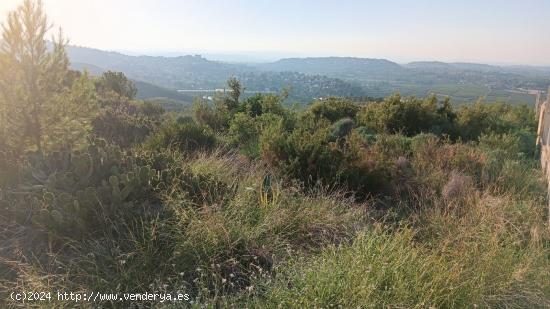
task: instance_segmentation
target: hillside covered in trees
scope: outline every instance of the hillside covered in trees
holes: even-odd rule
[[[64,37],[57,37],[52,49],[45,43],[46,18],[40,2],[28,0],[9,16],[0,51],[0,308],[34,307],[43,308],[101,307],[201,308],[460,308],[483,307],[546,308],[550,305],[550,244],[547,189],[537,162],[535,114],[532,107],[520,104],[471,102],[457,107],[435,95],[422,98],[394,94],[376,101],[334,97],[313,100],[304,108],[288,108],[284,103],[291,91],[243,96],[246,86],[262,80],[229,78],[225,84],[228,91],[209,100],[196,100],[189,110],[169,111],[154,102],[138,100],[136,84],[121,72],[106,71],[97,77],[71,70]],[[186,296],[180,300],[124,299],[124,293]],[[58,298],[57,292],[69,292],[96,297],[80,302]],[[281,73],[284,78],[303,78],[293,73]],[[30,293],[24,300],[12,296]]]
[[[141,98],[148,98],[157,96],[151,91],[149,84],[172,90],[209,90],[223,88],[227,79],[231,77],[236,77],[246,82],[247,90],[252,92],[279,91],[292,88],[291,99],[300,102],[306,102],[314,98],[328,96],[353,96],[358,97],[366,95],[360,87],[351,82],[346,82],[340,79],[319,75],[308,75],[296,72],[262,72],[249,65],[224,63],[205,59],[199,55],[174,57],[129,56],[114,52],[107,52],[86,48],[69,46],[67,50],[70,60],[76,63],[73,68],[93,72],[101,72],[112,70],[123,72],[131,78],[146,83],[138,86]],[[168,94],[164,96],[175,100],[173,95]]]
[[[550,82],[550,69],[542,67],[514,66],[498,66],[470,63],[414,62],[403,65],[383,59],[343,57],[288,58],[269,63],[234,64],[208,60],[198,55],[174,57],[131,56],[81,47],[68,46],[67,51],[75,69],[87,69],[91,72],[103,72],[109,70],[121,71],[133,79],[170,89],[209,89],[222,88],[228,78],[234,76],[245,82],[248,91],[280,91],[287,88],[292,88],[291,99],[303,103],[315,98],[330,96],[383,97],[398,92],[404,95],[413,95],[421,97],[436,93],[440,98],[449,97],[457,104],[465,103],[484,98],[488,101],[499,101],[514,104],[533,104],[535,98],[528,90],[545,90]],[[144,95],[148,98],[148,93],[144,89]]]

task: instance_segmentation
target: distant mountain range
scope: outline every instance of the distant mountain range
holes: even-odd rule
[[[403,66],[385,59],[351,58],[353,57],[322,57],[318,58],[287,58],[271,63],[259,64],[257,67],[264,70],[273,71],[294,71],[309,74],[315,74],[331,76],[336,76],[340,78],[353,79],[360,77],[363,79],[375,79],[384,80],[391,79],[406,70]]]
[[[316,97],[331,96],[364,96],[362,88],[354,83],[331,77],[293,72],[267,72],[250,65],[242,64],[232,64],[208,60],[198,55],[173,57],[131,56],[82,47],[68,46],[67,51],[73,68],[80,70],[86,69],[92,74],[100,74],[106,70],[123,71],[129,78],[142,82],[138,85],[138,96],[145,97],[151,96],[151,85],[164,88],[164,91],[215,89],[224,87],[228,78],[235,75],[249,91],[280,91],[287,88],[291,89],[291,96],[294,100],[303,101],[308,101]],[[168,98],[177,99],[172,94]],[[162,91],[158,87],[155,92]]]
[[[364,82],[409,82],[419,84],[430,84],[434,85],[442,82],[482,84],[499,88],[517,88],[524,87],[529,88],[546,87],[550,77],[550,69],[523,67],[523,70],[515,67],[503,67],[484,64],[468,63],[452,63],[421,61],[402,65],[383,59],[378,59],[343,57],[323,57],[319,58],[287,58],[272,63],[258,64],[258,68],[271,71],[294,71],[309,74],[317,74],[340,78],[347,80],[354,80]],[[536,80],[541,77],[546,77],[546,80]]]
[[[469,63],[448,63],[432,61],[407,63],[403,65],[383,59],[340,57],[288,58],[269,63],[251,64],[234,64],[208,60],[198,55],[173,57],[149,56],[132,56],[83,47],[69,46],[67,51],[72,63],[73,68],[81,70],[85,69],[94,75],[109,70],[121,71],[134,80],[139,81],[138,88],[141,98],[164,94],[178,101],[176,89],[190,90],[223,88],[228,77],[235,76],[240,79],[248,91],[278,91],[290,87],[292,99],[306,102],[316,97],[335,96],[362,96],[381,97],[397,92],[407,95],[425,96],[430,93],[451,97],[457,103],[475,100],[480,97],[485,97],[487,101],[497,100],[532,104],[533,98],[525,89],[546,89],[550,83],[550,68],[520,66],[508,67]]]

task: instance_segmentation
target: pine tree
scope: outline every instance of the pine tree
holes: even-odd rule
[[[229,95],[226,99],[226,104],[229,111],[234,112],[238,107],[239,103],[239,99],[243,90],[243,88],[241,84],[238,80],[238,79],[234,77],[230,77],[227,82],[230,91]]]
[[[43,153],[45,140],[48,134],[58,131],[59,127],[71,121],[71,117],[79,115],[73,108],[75,104],[87,107],[91,98],[90,94],[91,88],[85,85],[86,76],[80,78],[80,84],[77,88],[72,85],[66,85],[69,61],[65,51],[66,42],[63,38],[61,29],[57,38],[54,37],[51,44],[46,41],[46,36],[51,27],[44,12],[41,0],[26,0],[14,11],[9,13],[5,24],[2,25],[3,31],[3,39],[0,45],[0,133],[8,146],[15,149],[14,153],[20,153],[30,148]],[[89,102],[75,102],[75,100],[85,98]],[[71,91],[83,92],[78,94]]]

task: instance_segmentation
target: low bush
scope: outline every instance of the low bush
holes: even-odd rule
[[[291,132],[286,132],[279,126],[273,126],[264,132],[261,138],[261,151],[263,160],[280,171],[283,175],[300,181],[309,187],[319,184],[335,188],[341,187],[350,190],[359,197],[363,198],[372,194],[377,194],[387,189],[389,177],[388,167],[369,158],[367,152],[362,148],[360,137],[355,134],[335,140],[330,127],[325,127],[318,123],[314,123],[313,129],[303,125]]]
[[[369,146],[373,144],[376,141],[377,137],[376,131],[375,131],[364,126],[360,126],[362,127],[357,127],[356,130],[357,133],[361,138],[365,144],[365,145]]]
[[[346,138],[351,132],[354,126],[354,123],[352,119],[348,118],[344,118],[339,120],[332,125],[332,130],[330,134],[330,138],[335,141],[335,140],[342,139]]]
[[[155,132],[160,125],[162,115],[165,113],[161,106],[146,102],[133,101],[125,97],[117,95],[113,92],[103,93],[100,98],[99,103],[101,109],[91,122],[93,135],[120,146],[126,148],[144,141],[151,133]]]
[[[126,148],[134,144],[138,144],[144,141],[157,127],[157,123],[147,118],[133,115],[127,113],[116,109],[108,108],[101,111],[99,115],[94,119],[92,121],[93,134],[97,137],[102,138],[110,142]]]
[[[194,116],[197,123],[203,126],[206,126],[217,132],[225,129],[228,125],[228,121],[225,110],[216,110],[212,107],[206,102],[202,101],[195,101],[194,106]]]
[[[517,132],[511,133],[495,134],[497,133],[482,134],[479,139],[479,146],[484,150],[490,152],[501,152],[502,158],[515,159],[523,159],[531,157],[534,157],[536,149],[536,137],[533,133],[522,130]]]
[[[193,123],[184,123],[172,122],[164,125],[159,129],[159,132],[150,137],[145,143],[148,148],[159,150],[165,148],[172,148],[177,149],[185,153],[192,154],[201,150],[210,151],[214,149],[217,145],[217,138],[210,128],[201,126]]]
[[[517,132],[523,130],[532,132],[536,132],[536,128],[537,124],[533,109],[523,105],[517,106],[501,103],[491,103],[477,102],[474,104],[461,106],[457,113],[457,123],[461,138],[466,141],[476,140],[484,133],[500,134]]]
[[[308,112],[312,114],[317,118],[323,118],[328,120],[331,122],[335,122],[341,119],[346,118],[355,119],[356,116],[360,109],[359,104],[350,100],[341,98],[330,97],[323,100],[313,102],[308,108]]]
[[[386,99],[382,102],[373,102],[366,105],[360,110],[357,116],[358,124],[380,133],[401,133],[407,136],[413,136],[420,133],[427,133],[444,134],[452,136],[456,135],[455,128],[455,123],[456,115],[448,101],[439,103],[436,97],[432,96],[423,100],[417,99],[413,97],[408,98],[404,98],[399,95],[394,95]]]
[[[270,94],[266,95],[258,94],[244,100],[239,106],[238,110],[233,116],[230,122],[229,129],[227,133],[231,144],[239,148],[242,153],[252,158],[258,158],[260,154],[259,140],[263,130],[267,127],[280,124],[287,129],[293,128],[295,120],[293,115],[290,111],[283,107],[281,103],[284,99],[283,95],[276,95]]]

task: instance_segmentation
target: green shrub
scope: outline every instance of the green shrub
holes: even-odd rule
[[[180,117],[176,118],[176,122],[179,124],[188,124],[195,123],[194,119],[190,116],[178,116]]]
[[[258,138],[259,133],[258,131],[259,129],[256,122],[254,118],[244,113],[236,113],[231,121],[229,130],[229,134],[232,138],[232,142],[237,145],[242,144],[240,145],[246,144]]]
[[[265,130],[261,138],[261,152],[263,160],[280,171],[285,175],[293,179],[297,179],[308,187],[316,185],[320,183],[325,186],[334,187],[342,187],[353,191],[358,197],[363,198],[371,194],[375,194],[387,189],[388,175],[387,167],[369,159],[367,154],[362,147],[360,137],[354,134],[334,142],[331,133],[332,129],[321,124],[314,122],[312,128],[305,124],[291,132],[285,132],[280,126],[273,126]]]
[[[471,177],[476,188],[486,190],[492,194],[501,196],[511,194],[520,199],[526,198],[530,192],[538,194],[544,190],[540,180],[537,162],[531,160],[522,150],[533,148],[521,140],[526,137],[516,134],[510,133],[506,134],[482,134],[478,144],[471,143],[467,144],[449,142],[430,135],[419,135],[413,138],[411,147],[412,151],[411,163],[416,174],[417,182],[439,191],[443,189],[442,185],[448,181],[448,176],[456,172]]]
[[[171,188],[181,194],[178,198],[183,198],[189,201],[194,207],[208,207],[216,205],[222,205],[233,197],[237,188],[238,183],[236,179],[238,172],[234,170],[235,166],[228,166],[225,164],[234,164],[236,165],[234,161],[228,158],[215,157],[211,156],[206,157],[203,155],[184,168],[183,172],[177,175],[177,177],[171,181]]]
[[[396,159],[401,156],[407,157],[410,156],[411,150],[411,141],[412,139],[406,136],[398,134],[378,134],[376,140],[371,147],[372,151],[381,159],[392,160]]]
[[[140,107],[138,111],[138,113],[150,118],[157,119],[165,113],[165,111],[163,107],[159,104],[154,103],[146,101],[140,103]]]
[[[265,108],[259,108],[259,114],[252,114],[248,112],[240,112],[236,113],[231,121],[228,134],[230,143],[238,147],[246,155],[253,158],[259,157],[259,140],[263,130],[267,127],[278,124],[288,128],[293,125],[292,120],[289,115],[283,113],[282,115],[276,113],[266,112],[260,112],[263,110],[272,110]],[[258,95],[252,98],[266,99],[262,96]],[[244,104],[250,104],[248,99]],[[266,101],[259,101],[262,103]]]
[[[92,131],[95,136],[101,138],[125,148],[137,143],[143,142],[157,127],[157,123],[147,118],[129,114],[118,109],[106,108],[95,118],[92,121]]]
[[[412,97],[404,98],[399,95],[395,95],[387,98],[382,102],[374,102],[366,104],[357,114],[357,122],[359,126],[363,126],[378,133],[399,133],[409,136],[413,136],[420,133],[430,133],[449,136],[453,140],[460,138],[465,141],[477,140],[484,133],[493,133],[500,134],[514,132],[529,132],[534,133],[536,129],[536,121],[533,109],[523,105],[517,106],[501,103],[484,103],[480,101],[470,105],[463,105],[455,111],[450,104],[449,99],[439,103],[436,97],[432,96],[422,100]]]
[[[333,140],[342,139],[349,135],[351,132],[353,128],[354,124],[353,120],[349,118],[344,118],[339,120],[332,125],[332,130],[330,134],[331,139]]]
[[[343,153],[337,151],[329,146],[329,128],[319,128],[312,132],[304,128],[297,129],[290,133],[285,132],[280,125],[270,127],[263,132],[261,139],[261,144],[262,158],[271,165],[281,169],[283,173],[309,184],[313,184],[321,179],[330,179],[331,176],[337,175],[339,162],[343,162]]]
[[[533,109],[525,106],[514,106],[502,103],[493,103],[491,104],[480,102],[474,104],[461,106],[458,112],[458,124],[460,132],[460,137],[464,140],[476,140],[484,133],[500,134],[521,131],[522,129],[534,133],[536,130],[536,121]]]
[[[210,128],[197,125],[193,123],[182,123],[172,122],[174,123],[169,123],[160,128],[159,132],[149,138],[146,143],[147,147],[159,150],[165,148],[174,148],[186,153],[192,154],[201,150],[212,151],[217,145],[217,138]]]
[[[95,136],[125,148],[129,147],[134,144],[138,144],[144,141],[146,137],[155,131],[160,124],[164,109],[158,105],[146,102],[134,101],[111,92],[101,94],[99,101],[100,106],[102,107],[91,123],[92,127],[92,132]]]
[[[240,103],[238,110],[239,112],[247,114],[251,117],[257,117],[268,113],[275,114],[281,116],[286,116],[289,112],[286,108],[282,106],[282,102],[285,98],[285,95],[263,94],[257,94],[253,96],[246,99]]]
[[[325,118],[331,122],[335,122],[343,118],[349,118],[353,120],[356,116],[360,108],[358,104],[350,100],[341,98],[329,97],[329,98],[315,102],[308,108],[308,112],[312,114],[318,118]]]
[[[228,118],[227,111],[221,108],[215,109],[209,105],[207,101],[196,100],[194,104],[194,116],[197,123],[203,126],[209,127],[216,132],[224,130],[228,125]]]
[[[440,142],[440,138],[436,135],[431,133],[423,133],[415,136],[410,139],[410,148],[413,153],[419,152],[422,148],[426,147],[431,144],[436,144]]]
[[[135,97],[137,93],[137,89],[132,81],[131,81],[121,72],[116,72],[108,71],[103,73],[101,77],[96,81],[96,89],[100,92],[104,92],[111,91],[121,96],[131,99]]]
[[[515,159],[534,157],[536,142],[535,143],[536,137],[533,133],[523,130],[512,133],[497,134],[497,133],[482,134],[479,139],[479,146],[486,151],[498,151],[502,153],[502,158]]]
[[[399,94],[386,98],[383,102],[373,102],[368,104],[361,109],[357,116],[358,124],[380,133],[401,133],[408,136],[413,136],[420,133],[428,133],[445,134],[455,136],[455,120],[456,116],[448,100],[439,104],[435,95],[424,100],[417,99],[413,97],[407,98],[402,98]]]
[[[355,129],[358,135],[362,138],[363,142],[367,145],[371,145],[376,141],[377,137],[377,135],[375,131],[364,126],[362,126]]]

